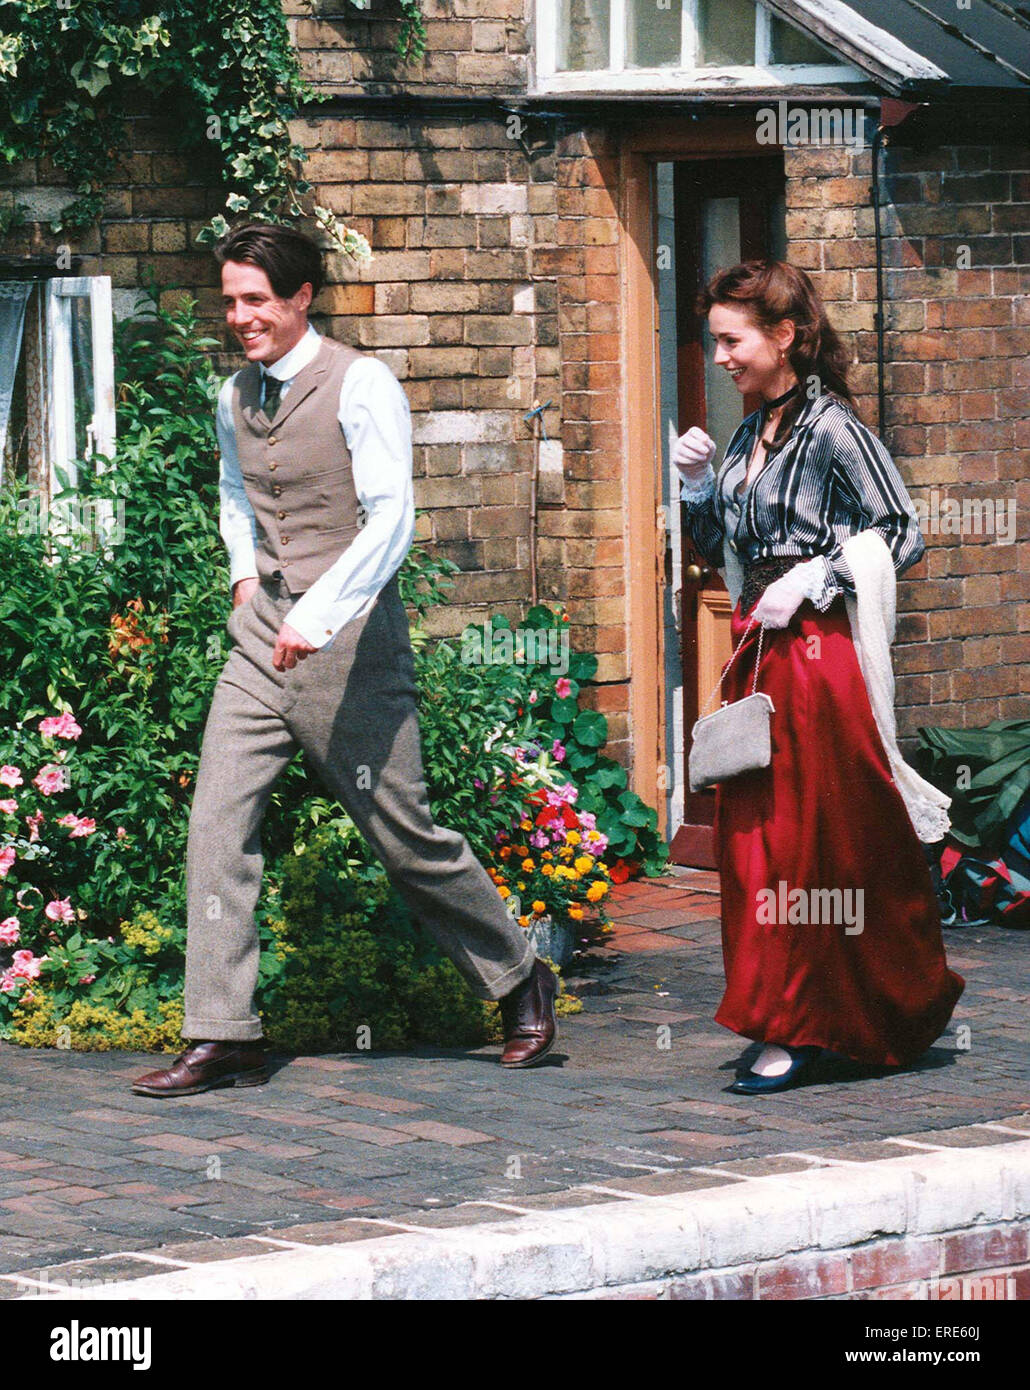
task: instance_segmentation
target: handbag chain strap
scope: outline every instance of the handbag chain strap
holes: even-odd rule
[[[753,618],[730,658],[727,662],[699,717],[703,718],[707,713],[708,707],[716,696],[729,669],[748,637],[755,623]],[[765,627],[760,625],[755,667],[751,694],[756,694],[758,671],[762,653],[762,645]]]

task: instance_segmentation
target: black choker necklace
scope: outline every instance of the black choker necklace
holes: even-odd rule
[[[771,401],[767,401],[763,403],[763,411],[768,412],[778,407],[786,402],[800,390],[800,383],[795,383],[787,392]]]

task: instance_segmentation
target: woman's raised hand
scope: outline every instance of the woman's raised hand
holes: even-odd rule
[[[672,452],[672,461],[686,482],[697,482],[701,478],[717,453],[717,445],[702,428],[694,426],[678,438]]]

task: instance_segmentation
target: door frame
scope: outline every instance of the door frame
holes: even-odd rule
[[[623,266],[621,331],[625,366],[623,447],[627,465],[625,475],[629,645],[629,702],[632,737],[632,788],[658,811],[658,833],[668,839],[665,777],[658,776],[665,759],[666,706],[664,685],[665,651],[661,596],[664,582],[665,535],[661,477],[662,457],[658,293],[656,257],[653,166],[657,161],[767,155],[769,148],[759,145],[753,109],[708,113],[699,120],[688,115],[670,116],[665,127],[655,130],[632,129],[623,135],[619,148]]]

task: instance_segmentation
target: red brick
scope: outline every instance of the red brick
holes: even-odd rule
[[[787,1300],[817,1298],[846,1293],[848,1286],[848,1271],[847,1256],[842,1253],[821,1255],[802,1255],[758,1267],[756,1278],[757,1298],[764,1300]]]
[[[1001,1265],[1022,1263],[1028,1259],[1028,1227],[1024,1224],[1013,1226],[998,1226],[987,1230],[963,1232],[945,1237],[941,1271],[945,1273],[976,1270]]]
[[[852,1250],[852,1284],[855,1289],[874,1288],[892,1284],[900,1284],[937,1275],[939,1251],[937,1238],[918,1240],[909,1239],[881,1242]]]

